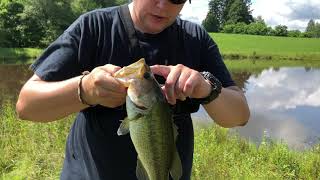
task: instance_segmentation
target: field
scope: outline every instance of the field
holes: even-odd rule
[[[317,179],[320,175],[320,145],[313,149],[303,152],[292,151],[284,144],[272,142],[266,138],[258,148],[255,144],[249,142],[229,133],[227,129],[214,126],[207,129],[195,129],[195,149],[192,175],[192,179],[198,180],[215,179]],[[11,103],[7,103],[3,107],[0,112],[0,179],[6,180],[17,179],[58,179],[63,162],[65,142],[73,116],[69,117],[57,122],[46,124],[32,123],[24,121],[18,120],[15,114],[14,108]]]
[[[222,53],[226,59],[251,58],[266,59],[272,59],[277,60],[281,59],[294,60],[320,60],[320,39],[302,38],[279,37],[267,36],[241,35],[237,34],[210,33],[211,37],[216,41]]]
[[[217,43],[219,47],[221,52],[225,59],[251,59],[294,60],[320,60],[320,39],[310,38],[298,38],[282,37],[264,36],[244,35],[234,34],[214,33],[210,33],[210,35]],[[0,48],[0,62],[6,62],[10,59],[34,59],[39,56],[42,51],[41,49],[27,48]],[[25,63],[31,63],[29,61]]]

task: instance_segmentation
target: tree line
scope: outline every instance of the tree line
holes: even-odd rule
[[[305,32],[302,32],[298,30],[288,30],[288,27],[285,25],[278,25],[273,28],[267,25],[261,16],[255,18],[251,15],[252,11],[250,7],[251,5],[251,0],[209,0],[209,11],[207,15],[202,24],[207,31],[212,32],[221,32],[226,33],[245,34],[260,35],[273,36],[278,36],[301,37],[316,38],[320,38],[320,23],[315,22],[312,18],[309,22]]]
[[[0,0],[0,47],[45,47],[53,41],[80,15],[93,9],[118,5],[128,2],[128,0]],[[320,24],[311,19],[305,32],[301,32],[297,30],[293,30],[289,31],[285,25],[279,25],[274,28],[268,27],[261,17],[254,18],[251,14],[252,10],[250,8],[251,4],[251,0],[209,0],[209,11],[205,19],[202,24],[207,31],[212,32],[237,33],[246,34],[284,36],[301,37],[320,37]]]
[[[77,17],[83,13],[93,9],[118,5],[128,2],[128,0],[0,0],[0,47],[45,47],[59,36]]]

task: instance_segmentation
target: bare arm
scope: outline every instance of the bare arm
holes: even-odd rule
[[[85,108],[87,107],[79,102],[78,98],[77,93],[77,88],[80,77],[81,76],[77,77],[63,81],[57,82],[47,82],[40,79],[37,75],[33,75],[25,84],[21,91],[16,105],[16,109],[18,114],[21,119],[25,119],[37,121],[52,121],[61,118]]]
[[[242,126],[246,124],[249,118],[250,114],[246,99],[241,89],[235,86],[230,86],[232,87],[223,88],[219,96],[214,100],[210,103],[204,106],[205,109],[212,119],[214,119],[216,123],[224,127],[227,127]]]
[[[16,106],[16,110],[20,118],[34,121],[45,122],[53,121],[59,119],[88,107],[80,102],[78,96],[78,84],[81,76],[75,77],[67,80],[56,82],[47,82],[40,79],[37,75],[33,75],[25,84],[20,93]],[[126,94],[125,86],[124,87],[112,77],[112,73],[121,68],[111,65],[105,65],[94,69],[91,73],[85,76],[82,81],[83,97],[89,104],[100,104],[107,107],[115,107],[124,103]]]

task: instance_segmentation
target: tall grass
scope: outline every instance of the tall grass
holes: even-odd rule
[[[315,147],[314,149],[303,152],[298,152],[291,150],[284,144],[270,142],[266,140],[259,147],[247,141],[229,133],[227,129],[215,126],[207,129],[197,129],[195,133],[195,148],[192,178],[196,180],[219,179],[320,179],[320,146]],[[0,179],[8,180],[15,179],[58,179],[62,167],[66,137],[73,118],[72,116],[60,121],[52,123],[42,124],[23,121],[17,119],[12,103],[6,103],[1,107],[0,118]]]
[[[196,180],[211,179],[320,179],[320,145],[317,146],[310,150],[302,152],[291,150],[285,144],[278,142],[273,142],[265,138],[259,147],[246,140],[242,139],[236,135],[230,135],[226,129],[215,126],[211,128],[198,130],[195,137],[195,151],[192,177]]]
[[[62,165],[64,154],[65,141],[68,133],[72,118],[70,117],[58,122],[43,124],[18,120],[15,113],[12,103],[6,103],[1,107],[0,114],[0,179],[58,179]]]
[[[285,37],[263,36],[236,34],[210,33],[210,36],[216,41],[219,46],[221,53],[227,58],[235,59],[240,58],[250,58],[269,59],[273,59],[277,60],[281,59],[298,60],[320,60],[320,38],[297,38]]]

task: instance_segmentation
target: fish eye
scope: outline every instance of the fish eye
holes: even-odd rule
[[[151,76],[149,72],[145,72],[143,76],[145,79],[150,79],[151,77]]]

